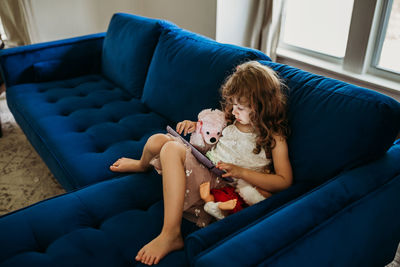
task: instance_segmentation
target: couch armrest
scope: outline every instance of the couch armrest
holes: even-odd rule
[[[234,236],[221,242],[198,256],[195,263],[196,266],[217,266],[221,264],[225,265],[252,266],[258,265],[277,266],[383,266],[393,259],[400,237],[400,213],[398,212],[400,200],[400,145],[394,145],[381,159],[363,166],[341,174],[274,213]]]
[[[106,33],[99,33],[85,36],[19,47],[2,50],[0,52],[0,71],[7,87],[25,83],[42,82],[61,79],[65,79],[87,74],[99,73],[101,68],[101,56],[104,37]]]
[[[188,236],[185,240],[185,251],[189,262],[193,263],[198,255],[202,252],[213,246],[217,243],[238,233],[238,231],[242,231],[254,224],[271,212],[273,212],[288,202],[299,197],[303,194],[316,187],[315,185],[310,182],[301,182],[293,185],[286,190],[274,195],[271,197],[263,201],[227,217],[222,220],[215,222],[204,228],[198,230]]]

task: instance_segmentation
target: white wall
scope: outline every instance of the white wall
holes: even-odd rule
[[[33,20],[34,25],[37,30],[36,37],[33,42],[41,42],[61,39],[106,31],[110,20],[113,14],[117,12],[131,13],[156,18],[166,19],[171,21],[183,28],[214,38],[216,34],[216,6],[217,0],[116,0],[112,1],[108,0],[36,0],[31,1]]]
[[[249,14],[254,14],[258,13],[253,9],[257,8],[256,1],[252,0],[218,0],[217,7],[216,37],[216,41],[224,43],[228,43],[246,47],[250,46],[250,42],[249,44],[251,30],[250,25],[252,25],[255,18]]]
[[[60,0],[36,0],[31,2],[34,27],[37,29],[37,35],[36,42],[42,42],[66,38],[106,31],[109,22],[113,13],[120,11],[133,12],[134,8],[130,0],[109,1],[105,0],[70,0],[66,1]]]
[[[216,33],[217,0],[134,0],[138,8],[137,10],[138,14],[149,17],[154,17],[171,21],[178,25],[180,27],[209,37],[215,39]]]

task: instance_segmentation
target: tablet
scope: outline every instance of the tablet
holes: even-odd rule
[[[196,148],[185,139],[172,128],[169,126],[166,127],[167,132],[176,137],[178,137],[187,145],[192,148],[191,149],[192,153],[197,160],[205,166],[212,172],[226,181],[231,182],[234,180],[230,177],[222,177],[222,175],[226,172],[222,170],[217,168],[211,160],[210,160],[204,155]]]

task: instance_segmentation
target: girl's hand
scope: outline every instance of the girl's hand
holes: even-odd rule
[[[183,121],[178,123],[176,127],[176,131],[180,134],[181,134],[183,130],[185,136],[187,135],[187,133],[191,133],[195,131],[197,123],[189,120],[185,120]]]
[[[218,162],[216,166],[218,168],[225,171],[226,173],[221,176],[224,177],[230,177],[241,178],[242,176],[242,174],[243,168],[233,164],[221,162]]]

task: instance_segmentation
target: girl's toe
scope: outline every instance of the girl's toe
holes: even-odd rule
[[[143,263],[145,263],[147,259],[147,255],[145,254],[144,253],[141,257],[141,260],[139,260]]]
[[[142,248],[137,254],[138,255],[134,258],[138,261],[141,261],[143,257],[143,252],[144,252]]]
[[[152,256],[150,256],[148,261],[148,265],[153,265],[154,261],[154,257]]]

